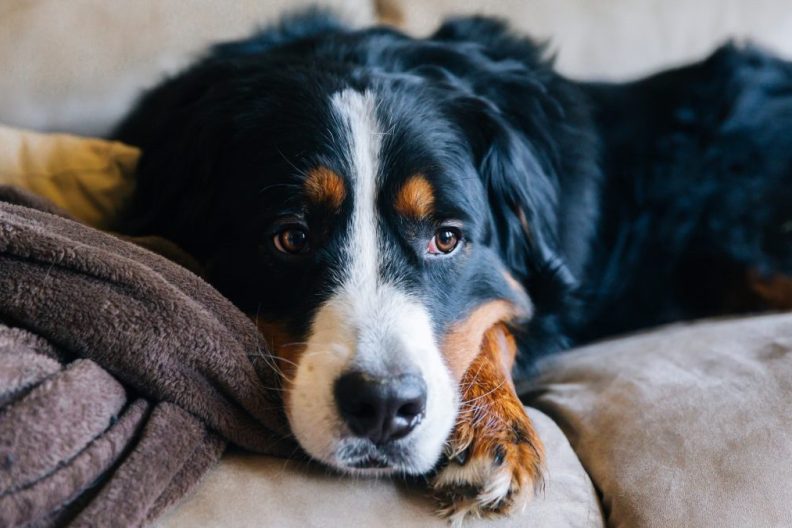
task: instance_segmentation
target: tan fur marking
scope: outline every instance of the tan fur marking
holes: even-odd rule
[[[395,203],[395,209],[401,215],[415,219],[424,219],[429,217],[432,213],[435,199],[433,188],[426,178],[421,174],[415,174],[409,178],[400,190],[397,195]]]
[[[792,310],[792,277],[777,274],[769,277],[760,276],[757,272],[751,271],[749,274],[749,287],[754,294],[769,308],[773,310]]]
[[[497,324],[484,332],[480,353],[473,361],[461,380],[462,400],[456,426],[448,443],[449,467],[439,474],[434,484],[435,493],[443,507],[443,513],[452,518],[469,515],[476,516],[508,512],[529,497],[528,491],[540,484],[544,463],[544,448],[515,391],[510,373],[516,353],[516,342],[504,324]]]
[[[278,373],[282,385],[284,402],[287,406],[297,366],[300,358],[306,349],[303,340],[291,334],[282,323],[271,321],[266,321],[257,316],[251,316],[259,331],[264,337],[277,361]]]
[[[336,210],[340,208],[346,195],[346,191],[343,179],[336,173],[327,167],[319,166],[310,171],[307,178],[304,183],[304,186],[308,199],[319,205],[324,205]]]
[[[480,352],[485,333],[491,328],[498,323],[511,321],[520,315],[514,305],[504,300],[496,300],[482,305],[473,311],[465,320],[458,323],[453,327],[446,337],[443,344],[443,353],[449,367],[455,379],[459,380],[475,358]]]

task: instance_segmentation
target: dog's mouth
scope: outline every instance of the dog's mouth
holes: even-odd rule
[[[403,448],[396,445],[376,446],[372,442],[355,440],[352,444],[340,449],[336,458],[337,463],[341,468],[357,472],[390,473],[410,466],[409,457]]]

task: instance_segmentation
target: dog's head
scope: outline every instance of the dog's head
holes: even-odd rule
[[[534,308],[527,292],[532,272],[551,262],[557,221],[552,132],[541,129],[559,111],[541,76],[547,71],[527,63],[489,57],[483,44],[412,40],[389,31],[357,33],[330,30],[285,45],[260,39],[225,47],[209,59],[151,93],[120,133],[144,147],[135,215],[140,230],[154,231],[177,241],[208,265],[210,279],[245,311],[251,314],[272,343],[282,377],[285,410],[295,438],[310,455],[332,466],[350,471],[423,473],[435,465],[458,412],[458,381],[478,350],[485,331],[497,322],[527,322]],[[502,114],[507,109],[536,129],[522,129]],[[505,96],[507,86],[519,91],[520,101]]]

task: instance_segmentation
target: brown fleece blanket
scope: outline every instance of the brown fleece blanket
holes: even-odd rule
[[[51,205],[8,187],[0,187],[0,526],[139,526],[147,523],[184,494],[220,456],[228,442],[258,452],[279,455],[294,453],[294,445],[289,441],[277,387],[265,343],[251,322],[221,295],[190,271],[141,247],[67,219]]]

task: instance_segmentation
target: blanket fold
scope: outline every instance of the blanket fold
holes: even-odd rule
[[[289,436],[266,343],[249,319],[195,274],[172,262],[191,262],[165,243],[156,245],[173,253],[171,261],[127,241],[95,230],[64,217],[56,208],[17,190],[0,186],[0,526],[139,526],[149,522],[186,492],[221,455],[227,441],[256,452],[278,455],[292,454],[296,448]]]

